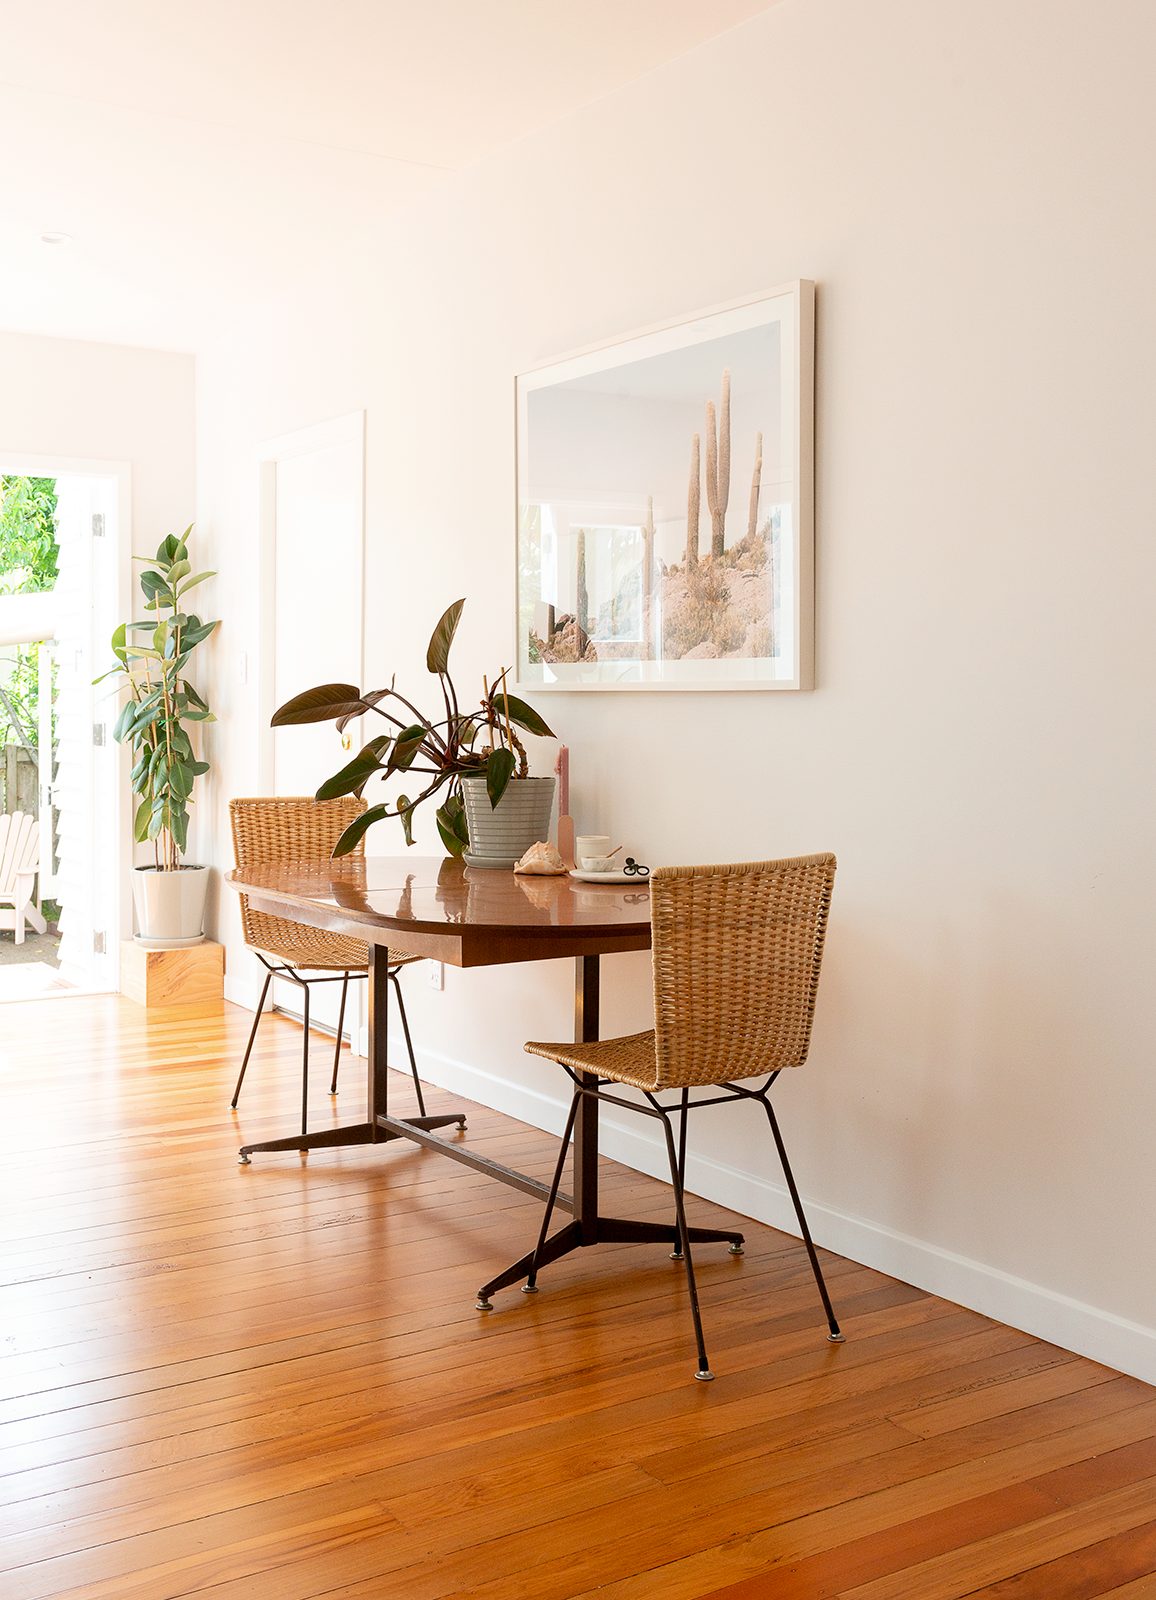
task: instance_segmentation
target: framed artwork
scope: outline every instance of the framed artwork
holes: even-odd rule
[[[813,686],[813,284],[800,280],[755,301],[726,307],[522,374],[517,379],[517,671],[520,684],[537,692],[548,690],[800,690]]]

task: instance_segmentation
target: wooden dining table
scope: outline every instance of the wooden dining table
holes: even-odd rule
[[[470,1150],[460,1137],[450,1141],[438,1129],[466,1130],[466,1112],[414,1117],[389,1114],[388,973],[390,949],[464,968],[568,958],[575,961],[573,1036],[580,1043],[599,1037],[600,957],[650,948],[650,894],[646,884],[586,884],[572,878],[518,875],[509,870],[471,868],[451,858],[387,858],[354,856],[332,861],[254,865],[228,873],[228,880],[257,910],[364,941],[369,947],[367,1115],[362,1122],[244,1145],[238,1159],[247,1166],[256,1154],[412,1142],[545,1201],[549,1187],[535,1178]],[[582,1095],[574,1126],[574,1194],[559,1193],[556,1204],[572,1218],[538,1253],[538,1268],[574,1249],[602,1242],[678,1242],[677,1226],[603,1216],[599,1211],[597,1097]],[[488,1309],[488,1295],[529,1275],[533,1252],[521,1257],[479,1290],[479,1309]],[[691,1227],[690,1241],[741,1243],[741,1234]]]

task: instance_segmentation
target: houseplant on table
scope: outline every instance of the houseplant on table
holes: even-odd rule
[[[197,758],[186,724],[215,720],[208,706],[189,679],[188,668],[194,651],[219,626],[187,610],[186,596],[214,573],[192,571],[188,548],[191,526],[180,536],[168,536],[151,559],[144,558],[140,578],[145,610],[155,614],[152,619],[121,624],[111,636],[116,664],[95,681],[115,676],[128,694],[114,728],[114,737],[133,750],[132,789],[137,798],[133,830],[136,843],[153,845],[153,862],[133,869],[133,895],[140,943],[159,948],[199,943],[203,936],[203,919],[209,868],[182,862],[188,834],[188,811],[196,778],[208,771],[208,763]]]
[[[396,679],[386,688],[362,692],[352,684],[325,684],[296,695],[274,713],[273,727],[333,720],[341,732],[354,719],[371,712],[383,719],[390,730],[371,737],[356,756],[317,789],[317,800],[362,793],[372,778],[410,775],[421,785],[417,793],[399,793],[393,801],[372,805],[344,831],[335,849],[335,857],[350,853],[370,826],[387,817],[400,817],[407,844],[413,845],[413,814],[423,802],[444,795],[436,811],[437,826],[446,851],[474,866],[510,867],[530,845],[548,836],[555,779],[530,777],[527,754],[516,729],[543,737],[554,737],[541,715],[508,690],[505,670],[492,683],[484,677],[482,698],[476,707],[462,710],[449,669],[450,651],[465,602],[463,598],[448,607],[433,631],[426,654],[427,669],[438,678],[445,715],[430,719],[396,689]]]

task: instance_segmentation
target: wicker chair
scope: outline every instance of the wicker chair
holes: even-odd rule
[[[307,1133],[310,1006],[310,985],[336,981],[342,984],[330,1093],[336,1094],[344,1018],[349,982],[367,977],[370,957],[365,943],[253,909],[246,895],[240,895],[243,936],[267,971],[231,1104],[236,1107],[270,986],[275,976],[299,985],[303,998],[302,1134]],[[328,861],[341,832],[366,808],[366,801],[354,797],[318,802],[311,797],[235,798],[229,806],[237,867],[242,868],[270,862]],[[426,1114],[399,978],[400,968],[422,958],[390,950],[388,975],[397,997],[420,1113]]]
[[[580,1098],[584,1094],[662,1120],[674,1192],[678,1241],[670,1259],[684,1261],[698,1352],[697,1379],[712,1379],[705,1346],[684,1206],[687,1118],[690,1110],[740,1100],[757,1101],[766,1114],[834,1342],[843,1342],[768,1093],[782,1069],[802,1066],[808,1053],[836,862],[831,853],[755,864],[658,869],[651,878],[655,1029],[626,1037],[582,1044],[530,1042],[525,1049],[561,1064],[574,1082],[574,1092],[546,1210],[524,1292],[535,1293],[538,1259],[545,1245]],[[642,1092],[643,1105],[606,1091],[608,1084],[626,1084]],[[692,1102],[690,1090],[710,1087],[721,1092]],[[676,1091],[677,1101],[663,1105],[656,1096],[662,1091]],[[740,1081],[765,1075],[766,1081],[755,1089]],[[677,1145],[671,1113],[680,1113]],[[742,1254],[741,1243],[731,1244],[731,1253]]]

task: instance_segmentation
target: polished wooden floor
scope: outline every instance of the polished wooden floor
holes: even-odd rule
[[[536,1226],[536,1203],[417,1148],[258,1158],[247,1170],[234,1164],[237,1144],[293,1129],[300,1031],[285,1019],[268,1020],[238,1117],[226,1105],[248,1018],[235,1009],[193,1021],[151,1020],[127,1000],[71,998],[0,1007],[4,1130],[0,1431],[0,1595],[7,1599],[407,1600],[552,1600],[596,1594],[606,1600],[944,1600],[961,1595],[1045,1600],[1156,1595],[1156,1390],[834,1256],[827,1265],[848,1343],[831,1347],[799,1244],[752,1223],[746,1257],[699,1252],[715,1384],[697,1385],[681,1274],[662,1252],[611,1246],[570,1257],[549,1272],[536,1299],[506,1292],[488,1317],[472,1309],[475,1286],[527,1244]],[[471,1146],[545,1174],[552,1141],[480,1107],[470,1113]],[[619,1212],[665,1216],[669,1190],[610,1165],[604,1181]],[[361,1113],[363,1071],[349,1061],[340,1098],[346,1121]],[[318,1118],[330,1118],[323,1044],[316,1073]],[[694,1201],[691,1220],[723,1215]]]

